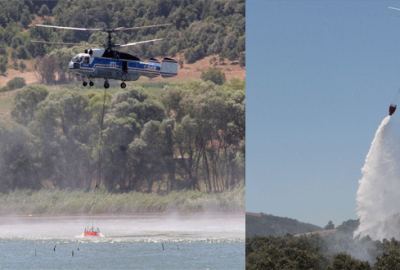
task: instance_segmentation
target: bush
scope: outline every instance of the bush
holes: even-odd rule
[[[196,59],[192,48],[188,48],[185,52],[184,54],[185,60],[186,60],[188,64],[193,63],[197,60]]]
[[[14,78],[7,83],[7,86],[9,89],[10,90],[18,89],[24,87],[26,84],[25,79],[21,77],[16,77]]]
[[[22,60],[19,65],[19,67],[23,72],[26,68],[26,65]]]
[[[50,10],[46,4],[43,4],[38,12],[38,15],[42,16],[42,17],[46,15],[49,15],[50,14]]]
[[[26,59],[30,58],[28,56],[28,54],[24,46],[19,46],[16,51],[16,55],[18,59]]]
[[[245,53],[244,53],[240,55],[239,60],[239,66],[241,67],[245,67]]]
[[[13,49],[11,52],[11,57],[12,59],[16,59],[17,58],[16,54],[17,55],[15,50]]]
[[[234,60],[238,59],[239,55],[236,51],[237,50],[231,50],[230,52],[229,50],[228,56],[228,60],[231,61],[236,61]]]
[[[174,46],[170,48],[168,52],[168,55],[172,57],[174,57],[178,51],[178,50],[177,46]]]
[[[10,91],[10,90],[8,86],[5,86],[0,88],[0,92],[5,92]]]
[[[0,55],[6,55],[6,47],[4,43],[0,44]]]
[[[202,72],[201,77],[201,78],[203,81],[207,81],[209,80],[215,83],[216,84],[221,85],[226,82],[225,73],[224,73],[219,69],[215,67],[211,67],[206,71],[208,72]]]
[[[7,64],[3,63],[0,63],[0,71],[3,75],[7,70]]]
[[[11,46],[14,50],[15,49],[23,44],[23,40],[22,36],[18,35],[17,35],[13,37],[11,41]]]

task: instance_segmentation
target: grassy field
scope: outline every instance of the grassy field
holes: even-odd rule
[[[179,212],[245,212],[245,188],[242,184],[240,187],[220,193],[211,193],[203,191],[188,191],[172,192],[167,195],[160,195],[156,193],[151,194],[134,192],[122,194],[113,194],[108,192],[104,189],[97,189],[89,192],[60,190],[52,188],[48,188],[37,191],[27,190],[18,190],[5,194],[0,194],[0,215],[27,215],[31,214],[52,215],[104,214],[158,213]]]

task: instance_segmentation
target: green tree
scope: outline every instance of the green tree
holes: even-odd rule
[[[42,16],[42,17],[50,14],[50,10],[46,4],[42,4],[42,5],[39,11],[38,12],[39,15]]]
[[[46,98],[49,92],[45,86],[41,85],[28,85],[23,88],[15,93],[13,107],[11,111],[11,115],[15,121],[25,126],[34,119],[34,115],[37,108],[38,104]]]
[[[33,145],[33,137],[27,128],[9,120],[2,120],[0,123],[0,192],[8,192],[17,189],[37,189],[41,188],[40,178],[38,176],[35,164],[35,159]]]
[[[335,228],[335,226],[332,221],[327,222],[329,223],[324,227],[324,230],[331,230]]]
[[[13,90],[23,88],[26,84],[25,79],[22,77],[15,77],[7,83],[9,90]]]
[[[93,115],[93,109],[96,107],[91,108],[89,96],[80,92],[63,89],[50,95],[44,101],[39,104],[38,109],[35,115],[35,122],[31,124],[33,132],[39,139],[40,143],[38,149],[38,153],[41,157],[41,165],[40,174],[42,178],[52,182],[54,186],[59,188],[84,189],[90,189],[92,182],[96,176],[95,157],[91,157],[97,142],[99,127],[97,120]]]
[[[194,63],[196,60],[196,56],[192,48],[189,48],[185,51],[184,56],[188,64]]]
[[[0,55],[6,55],[7,54],[6,49],[6,47],[4,43],[0,43]]]
[[[23,60],[29,59],[28,53],[25,48],[24,46],[19,46],[16,50],[16,57],[19,59],[25,59]]]
[[[20,46],[24,44],[23,39],[24,38],[20,35],[17,35],[13,37],[11,41],[11,46],[13,49],[17,49]]]
[[[20,71],[24,71],[26,69],[26,65],[22,60],[19,65],[19,68],[22,70]]]
[[[400,242],[393,238],[389,241],[385,241],[383,244],[383,254],[382,254],[376,258],[376,261],[372,269],[383,270],[396,269],[400,269]]]
[[[239,59],[239,66],[241,67],[245,67],[245,53],[241,53],[243,54],[240,54]]]
[[[254,237],[246,239],[246,269],[252,270],[259,269],[323,269],[323,261],[322,254],[315,249],[307,238],[296,238],[292,236],[280,237],[268,237],[254,236]]]
[[[335,255],[332,261],[332,265],[327,268],[327,270],[366,270],[371,269],[369,262],[363,262],[359,260],[355,259],[345,252],[343,252]]]
[[[211,81],[215,83],[216,84],[221,85],[226,82],[225,75],[219,68],[214,67],[210,67],[206,72],[203,71],[201,75],[201,79],[204,81]]]

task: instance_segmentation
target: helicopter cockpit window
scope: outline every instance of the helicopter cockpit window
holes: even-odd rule
[[[81,62],[83,57],[79,56],[76,56],[72,58],[72,62],[79,63]]]
[[[84,64],[89,64],[89,57],[85,57],[83,63]]]

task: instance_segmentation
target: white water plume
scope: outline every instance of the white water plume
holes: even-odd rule
[[[382,122],[377,131],[373,140],[362,171],[363,176],[359,181],[359,187],[356,195],[357,207],[357,213],[360,218],[360,227],[355,231],[354,236],[360,235],[361,237],[369,235],[373,240],[381,240],[385,238],[389,239],[393,237],[400,240],[400,146],[399,127],[397,123],[390,121],[391,117],[387,116]]]

